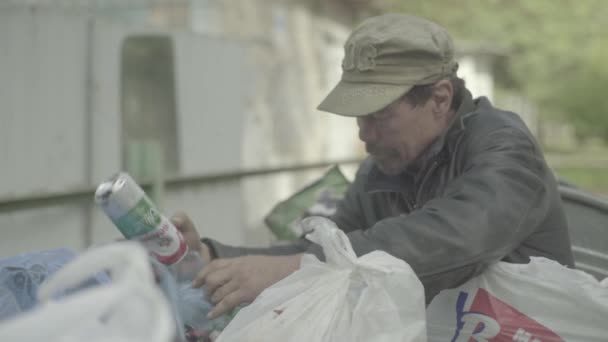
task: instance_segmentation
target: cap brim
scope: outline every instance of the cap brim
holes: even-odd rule
[[[316,109],[336,114],[346,116],[363,116],[377,111],[385,107],[396,100],[412,88],[412,85],[401,85],[381,84],[363,83],[347,82],[342,79],[319,105]]]

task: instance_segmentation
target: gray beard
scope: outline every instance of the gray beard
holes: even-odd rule
[[[398,162],[393,159],[390,163],[380,161],[372,155],[370,155],[375,164],[381,172],[387,175],[391,176],[398,175],[404,172],[407,168],[408,164],[401,161]]]

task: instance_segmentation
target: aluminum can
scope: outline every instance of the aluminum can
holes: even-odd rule
[[[188,253],[188,247],[183,236],[171,222],[163,215],[159,211],[143,190],[133,179],[130,175],[124,172],[120,172],[107,181],[100,184],[97,188],[95,194],[95,201],[116,226],[125,238],[142,242],[147,250],[157,258],[162,264],[171,265],[178,263]]]

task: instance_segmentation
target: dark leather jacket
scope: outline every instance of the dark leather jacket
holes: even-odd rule
[[[516,114],[495,108],[485,97],[473,100],[467,90],[461,104],[449,128],[416,162],[417,172],[407,172],[398,176],[386,176],[379,171],[372,160],[368,159],[360,166],[355,179],[333,218],[337,225],[346,232],[356,253],[362,255],[375,250],[382,250],[408,262],[424,284],[428,303],[440,290],[454,287],[479,274],[490,264],[500,260],[517,263],[527,263],[530,256],[544,256],[568,266],[574,265],[566,219],[552,170],[547,165],[538,144],[521,119]],[[301,243],[291,249],[284,246],[267,250],[265,254],[288,254],[303,249],[322,258],[323,254],[319,246]],[[253,250],[242,249],[238,252],[213,242],[217,255],[245,254]]]

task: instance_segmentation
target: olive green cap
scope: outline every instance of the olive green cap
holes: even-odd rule
[[[454,51],[452,39],[444,28],[433,22],[409,15],[399,14],[387,14],[367,19],[355,28],[347,40],[344,47],[345,54],[342,64],[342,76],[340,81],[321,103],[317,109],[345,116],[361,116],[376,112],[398,99],[415,85],[430,84],[456,74],[458,65],[454,58]]]

